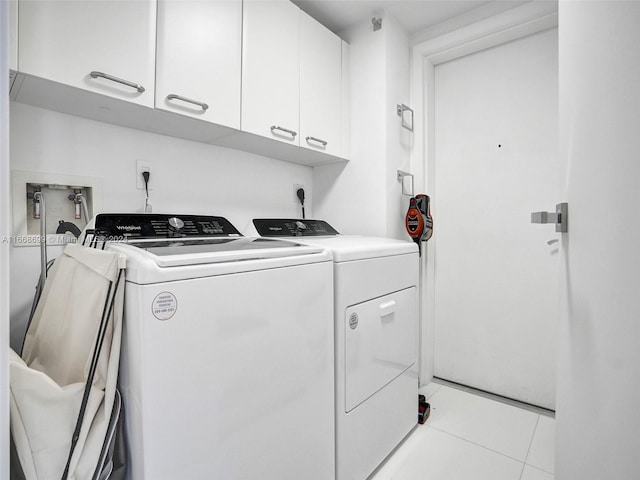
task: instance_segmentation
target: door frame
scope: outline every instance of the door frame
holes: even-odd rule
[[[10,238],[11,233],[10,226],[11,213],[10,208],[10,195],[9,134],[9,44],[9,2],[0,1],[0,94],[3,98],[0,102],[0,190],[1,194],[0,209],[0,235],[3,239]],[[9,368],[8,364],[10,328],[9,323],[9,290],[10,286],[9,277],[9,243],[2,241],[0,245],[0,478],[9,478],[9,420],[10,401]]]
[[[411,158],[411,171],[415,172],[416,184],[416,191],[433,192],[435,187],[435,66],[474,53],[558,26],[558,6],[556,2],[542,2],[532,1],[423,42],[413,45],[411,57],[411,104],[415,106],[417,111],[414,117],[414,140]],[[426,385],[432,380],[434,371],[435,291],[435,271],[434,258],[436,246],[436,235],[424,248],[425,254],[421,259],[420,278],[421,284],[419,318],[419,385]],[[432,198],[432,204],[435,210],[438,198]],[[437,216],[434,221],[434,227],[437,231]]]

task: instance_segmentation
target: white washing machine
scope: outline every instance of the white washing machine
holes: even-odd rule
[[[95,217],[96,239],[107,238],[106,248],[127,254],[124,331],[119,382],[124,399],[129,458],[128,478],[134,480],[202,480],[216,478],[228,480],[334,480],[333,370],[332,275],[331,255],[323,249],[292,242],[243,237],[225,218],[205,216],[138,214],[125,215],[109,214]]]
[[[365,480],[418,423],[418,382],[417,361],[418,327],[417,321],[418,297],[417,291],[419,264],[417,246],[413,242],[374,237],[340,235],[325,221],[286,219],[257,219],[253,221],[257,233],[265,237],[292,238],[302,243],[326,248],[332,252],[334,264],[335,378],[336,408],[336,480]]]

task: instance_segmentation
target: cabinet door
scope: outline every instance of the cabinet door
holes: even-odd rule
[[[152,107],[154,82],[156,2],[152,0],[122,1],[98,0],[59,0],[55,1],[33,0],[21,0],[19,6],[19,26],[18,59],[21,72]]]
[[[242,116],[242,130],[296,145],[298,145],[299,127],[299,8],[288,1],[267,1],[244,0],[243,34]]]
[[[9,0],[8,3],[9,25],[9,69],[15,71],[18,69],[17,62],[17,47],[18,17],[18,9],[17,0]]]
[[[203,1],[199,0],[158,0],[156,80],[155,108],[171,111],[239,129],[240,125],[240,112],[242,0]]]
[[[300,46],[300,145],[309,149],[321,151],[334,155],[342,155],[342,111],[341,107],[342,87],[342,44],[339,37],[305,13],[301,11]]]

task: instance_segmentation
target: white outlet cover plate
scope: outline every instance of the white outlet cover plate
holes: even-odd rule
[[[297,191],[300,187],[301,188],[305,191],[305,204],[306,206],[308,195],[308,194],[307,190],[305,186],[301,184],[294,184],[293,187],[293,195],[294,203],[299,206],[300,202],[297,196]]]
[[[137,159],[136,162],[136,187],[141,190],[145,190],[144,180],[142,176],[142,172],[146,171],[150,171],[150,177],[149,186],[148,190],[152,190],[152,186],[151,176],[152,170],[151,165],[149,161]]]

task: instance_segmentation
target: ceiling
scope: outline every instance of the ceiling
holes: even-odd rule
[[[505,10],[523,2],[523,0],[495,0],[491,1],[481,0],[291,0],[299,7],[335,33],[339,34],[346,28],[360,21],[379,15],[383,12],[390,14],[402,25],[410,35],[422,31],[460,15],[469,13],[473,10],[487,8],[490,3],[493,11]]]

